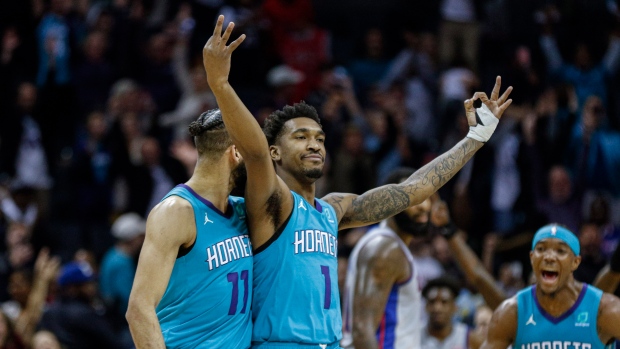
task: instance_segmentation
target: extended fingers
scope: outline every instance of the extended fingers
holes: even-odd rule
[[[497,100],[499,96],[499,93],[501,85],[501,76],[498,76],[497,75],[495,84],[491,94],[491,100]]]
[[[233,51],[245,40],[246,36],[245,34],[242,34],[240,37],[235,40],[228,46],[230,51],[232,52]]]
[[[506,100],[512,91],[513,90],[512,86],[511,86],[507,88],[507,89],[497,101],[499,105],[502,105]]]
[[[216,25],[214,29],[213,36],[219,38],[221,37],[221,32],[224,20],[224,16],[222,15],[220,15],[217,20]]]
[[[230,22],[227,27],[222,37],[222,39],[221,43],[222,43],[225,45],[230,37],[231,34],[234,27],[234,22]]]
[[[512,99],[509,99],[504,103],[499,106],[500,114],[501,115],[508,107],[512,103]]]

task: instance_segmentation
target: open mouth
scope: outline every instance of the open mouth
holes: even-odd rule
[[[553,282],[556,280],[557,280],[559,273],[554,271],[542,271],[542,279],[545,281],[549,282]]]

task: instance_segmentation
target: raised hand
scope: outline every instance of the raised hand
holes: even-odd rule
[[[512,103],[512,99],[507,99],[512,90],[512,86],[508,87],[500,98],[499,93],[501,85],[501,77],[498,76],[494,87],[491,94],[490,100],[485,92],[476,92],[472,98],[465,101],[464,104],[467,118],[470,129],[467,137],[486,143],[494,131],[500,118],[508,107]],[[481,108],[474,108],[474,100],[480,99],[483,103]]]
[[[203,63],[207,76],[208,83],[212,89],[220,88],[228,82],[228,76],[230,71],[231,57],[232,52],[243,42],[246,36],[244,34],[228,45],[227,44],[235,24],[231,21],[222,35],[222,28],[224,20],[224,15],[219,15],[213,34],[206,43],[203,49]]]

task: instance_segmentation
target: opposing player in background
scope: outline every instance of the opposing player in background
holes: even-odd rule
[[[355,246],[350,256],[345,285],[343,314],[344,328],[343,338],[340,345],[345,348],[368,349],[373,348],[420,349],[420,338],[422,302],[417,273],[409,247],[414,237],[424,237],[428,232],[431,209],[431,200],[427,199],[420,204],[409,208],[381,222],[379,226],[368,231]],[[385,184],[398,184],[410,177],[415,171],[411,168],[397,168],[388,177]]]
[[[315,109],[302,102],[275,112],[268,117],[263,131],[228,82],[231,54],[244,39],[244,34],[227,46],[233,27],[232,22],[222,34],[223,16],[219,16],[213,35],[203,48],[203,60],[209,84],[216,97],[229,133],[244,158],[248,172],[246,195],[248,214],[254,250],[254,295],[252,310],[254,323],[252,346],[258,348],[306,347],[337,348],[343,332],[337,281],[337,230],[372,224],[382,220],[424,201],[457,173],[460,169],[491,136],[502,114],[512,101],[507,99],[511,87],[500,97],[500,78],[498,77],[490,99],[483,93],[479,92],[465,102],[470,129],[468,136],[451,149],[425,166],[401,183],[388,185],[371,190],[361,195],[337,193],[330,194],[322,199],[315,198],[315,181],[321,177],[325,158],[325,136]],[[481,98],[483,106],[475,110],[472,103]]]
[[[145,241],[142,249],[126,315],[135,344],[138,349],[180,348],[223,348],[244,349],[249,347],[251,338],[252,262],[253,254],[247,231],[244,199],[229,195],[243,167],[241,157],[224,127],[220,111],[212,110],[203,114],[190,125],[190,133],[194,139],[199,156],[194,173],[188,182],[177,186],[152,210],[147,220]]]
[[[574,280],[573,274],[581,261],[579,240],[572,232],[561,226],[552,224],[540,228],[534,236],[530,259],[536,279],[536,284],[525,289],[506,301],[495,311],[489,327],[486,341],[482,345],[483,349],[503,349],[511,345],[516,349],[560,348],[567,349],[599,349],[613,347],[613,340],[620,338],[620,299],[591,286]]]

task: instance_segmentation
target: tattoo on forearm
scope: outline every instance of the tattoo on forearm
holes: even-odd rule
[[[349,221],[364,223],[376,222],[396,214],[413,205],[421,202],[433,194],[455,175],[483,144],[467,137],[451,149],[417,171],[405,181],[397,185],[388,185],[371,191],[355,199],[352,204],[353,214]]]

